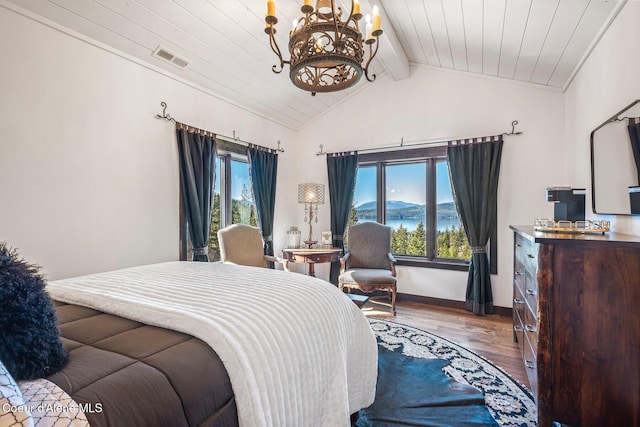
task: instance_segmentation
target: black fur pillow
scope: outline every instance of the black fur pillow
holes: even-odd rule
[[[53,304],[44,289],[45,281],[38,267],[19,258],[16,251],[10,248],[4,243],[0,242],[0,358],[16,381],[45,377],[59,371],[67,363],[67,354],[62,345]]]

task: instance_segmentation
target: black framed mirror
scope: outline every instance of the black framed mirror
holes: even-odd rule
[[[591,184],[593,212],[599,214],[632,215],[640,215],[640,98],[627,106],[592,131],[590,138],[591,162]]]

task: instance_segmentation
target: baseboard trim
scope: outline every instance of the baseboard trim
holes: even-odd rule
[[[431,305],[445,307],[460,309],[464,309],[464,302],[460,301],[423,296],[410,294],[398,293],[397,298],[398,301],[407,301]],[[511,317],[513,316],[512,308],[495,306],[494,307],[495,314]]]

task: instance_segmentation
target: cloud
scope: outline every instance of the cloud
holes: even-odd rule
[[[398,194],[403,193],[403,191],[399,189],[394,188],[386,187],[386,192],[389,194]]]

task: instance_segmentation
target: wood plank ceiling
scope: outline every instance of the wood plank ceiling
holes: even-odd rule
[[[279,75],[270,71],[276,60],[264,31],[265,0],[0,0],[0,5],[21,13],[33,13],[169,72],[258,114],[295,130],[371,83],[362,80],[355,88],[335,93],[320,93],[315,97],[297,88],[289,81],[287,68]],[[409,63],[451,69],[563,89],[595,43],[625,2],[621,1],[587,0],[381,0],[384,33],[380,52],[373,64],[373,73],[399,79],[409,77]],[[303,0],[277,0],[278,44],[286,50],[289,25],[297,17]],[[160,47],[186,60],[190,63],[183,69],[152,55]],[[363,13],[370,13],[373,1],[361,0]]]

